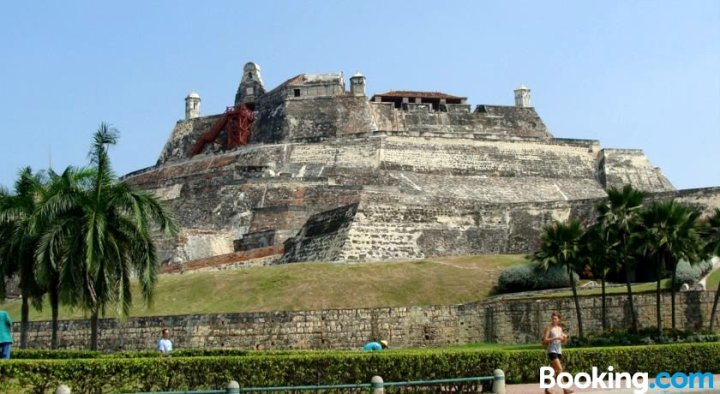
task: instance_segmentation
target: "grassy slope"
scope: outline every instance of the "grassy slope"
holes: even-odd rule
[[[715,271],[707,278],[706,285],[706,289],[709,290],[716,290],[720,281],[720,269],[719,269]]]
[[[494,286],[501,271],[508,266],[524,262],[524,255],[490,255],[437,258],[415,262],[392,262],[353,264],[304,263],[226,271],[160,276],[153,305],[147,309],[137,297],[131,315],[140,316],[206,313],[329,309],[465,303],[478,300],[488,295]],[[14,300],[0,305],[0,309],[6,309],[14,319],[20,320],[20,301]],[[49,320],[50,309],[46,302],[42,312],[31,309],[31,320]],[[84,318],[83,311],[61,308],[60,319]],[[108,310],[108,316],[115,316],[114,311]]]

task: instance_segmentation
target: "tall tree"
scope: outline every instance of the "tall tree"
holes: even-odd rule
[[[706,253],[711,256],[720,256],[720,209],[716,208],[705,224],[703,233],[703,237],[706,243],[705,250]],[[720,299],[720,283],[719,281],[714,300],[709,326],[712,331],[714,323],[719,299]]]
[[[53,235],[40,245],[39,255],[44,256],[58,251],[63,254],[64,268],[60,271],[63,284],[63,298],[72,304],[84,307],[91,315],[91,349],[96,350],[98,346],[98,318],[105,315],[107,306],[116,303],[120,316],[127,316],[132,302],[131,277],[137,277],[144,301],[150,303],[158,269],[151,232],[154,228],[169,235],[176,233],[174,222],[161,203],[149,194],[139,191],[118,180],[112,169],[107,152],[108,147],[117,142],[117,131],[103,122],[95,133],[91,150],[89,154],[93,171],[88,190],[77,189],[72,199],[73,206],[65,208],[66,214],[58,215],[53,221],[56,225]]]
[[[0,191],[0,269],[4,277],[18,276],[21,299],[21,316],[20,347],[24,349],[27,345],[27,335],[30,301],[34,300],[33,304],[39,309],[42,305],[40,301],[44,290],[36,282],[34,274],[35,266],[34,253],[39,239],[33,231],[33,215],[46,187],[45,180],[41,174],[34,174],[29,167],[21,170],[14,186],[14,194],[4,190]],[[1,294],[5,295],[5,282],[3,277],[0,281]],[[56,346],[58,341],[54,340],[51,345]]]
[[[685,260],[692,264],[701,260],[704,254],[698,219],[701,211],[691,206],[671,200],[666,202],[655,202],[641,212],[640,230],[634,235],[642,253],[654,263],[658,277],[658,281],[656,293],[656,306],[658,330],[662,330],[661,319],[660,284],[663,274],[667,271],[671,272],[671,299],[672,329],[676,328],[675,300],[676,288],[675,284],[677,267],[680,260]]]
[[[540,249],[534,253],[533,259],[541,263],[546,270],[553,265],[557,265],[563,267],[566,271],[570,279],[578,323],[579,334],[580,338],[584,338],[583,324],[575,280],[576,271],[580,262],[580,242],[583,232],[580,222],[576,220],[570,220],[567,224],[558,222],[546,227],[541,237]]]
[[[62,174],[56,174],[53,170],[48,171],[48,183],[42,198],[38,203],[32,218],[33,232],[38,237],[37,248],[35,252],[35,280],[47,291],[51,309],[51,343],[53,348],[57,348],[58,318],[62,283],[61,278],[63,269],[67,268],[66,262],[67,258],[62,240],[72,237],[72,226],[68,226],[66,222],[69,218],[75,217],[80,213],[77,209],[79,198],[88,188],[88,182],[95,171],[88,169],[77,169],[73,167],[67,167]],[[66,287],[65,291],[75,291],[78,289]]]
[[[607,231],[602,222],[596,222],[586,229],[580,242],[581,248],[580,254],[581,260],[590,265],[594,278],[599,279],[601,283],[601,318],[603,331],[607,330],[607,300],[606,285],[607,277],[609,273],[618,269],[617,265],[611,251],[607,247]]]
[[[601,204],[598,208],[600,219],[606,230],[607,248],[617,259],[625,273],[625,278],[631,312],[632,326],[633,331],[637,332],[639,328],[637,313],[635,307],[631,284],[636,261],[631,239],[639,221],[639,213],[646,193],[634,188],[630,185],[625,185],[620,191],[614,187],[609,189],[607,203]]]

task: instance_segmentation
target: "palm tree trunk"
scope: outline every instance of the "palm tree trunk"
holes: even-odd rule
[[[672,326],[673,332],[676,328],[676,324],[675,301],[675,296],[676,292],[675,290],[676,270],[677,264],[674,265],[676,266],[673,270],[671,284],[671,304]]]
[[[639,330],[639,326],[637,317],[635,309],[634,300],[630,280],[630,268],[626,263],[625,267],[626,279],[626,285],[628,293],[628,299],[630,306],[631,317],[632,323],[632,329],[636,334]]]
[[[720,283],[719,281],[718,285],[714,299],[713,307],[712,309],[709,326],[709,330],[712,331],[716,315],[716,314],[718,303],[720,299]]]
[[[601,278],[601,309],[602,329],[604,333],[607,329],[607,323],[606,300],[606,286],[605,277]]]
[[[29,311],[29,306],[28,299],[27,295],[23,294],[22,296],[21,313],[20,341],[20,348],[24,350],[27,346],[28,333]]]
[[[656,319],[657,323],[658,335],[662,335],[662,327],[661,304],[661,274],[660,269],[657,269],[657,275],[656,298]]]
[[[98,349],[98,320],[99,310],[95,307],[91,312],[91,331],[90,346],[90,350],[94,351]]]
[[[52,287],[49,292],[49,297],[50,299],[52,319],[51,322],[51,349],[58,349],[58,321],[59,299],[58,287]]]
[[[575,304],[578,323],[578,332],[580,338],[584,338],[583,324],[577,291],[576,286],[574,279],[573,272],[568,264],[568,273],[570,277],[571,285]]]

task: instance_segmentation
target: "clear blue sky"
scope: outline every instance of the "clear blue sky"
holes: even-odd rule
[[[267,89],[299,73],[343,72],[347,78],[358,70],[366,75],[368,94],[390,90],[433,90],[468,97],[471,104],[513,104],[512,90],[522,82],[532,89],[534,107],[556,137],[598,139],[603,147],[643,149],[650,160],[679,188],[720,186],[720,1],[403,1],[129,1],[117,2],[81,1],[6,2],[0,15],[0,136],[0,185],[11,186],[20,167],[46,168],[51,150],[53,168],[85,164],[92,133],[103,120],[120,129],[121,139],[110,155],[118,175],[154,164],[176,121],[184,117],[184,97],[193,89],[202,96],[203,115],[218,113],[233,102],[244,64],[250,60],[260,64]]]

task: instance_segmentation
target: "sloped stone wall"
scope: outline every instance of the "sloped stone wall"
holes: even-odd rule
[[[485,204],[459,200],[427,199],[424,204],[414,204],[410,201],[381,193],[369,193],[363,195],[357,214],[347,233],[347,239],[338,258],[347,261],[375,261],[393,259],[409,259],[448,255],[515,253],[526,253],[534,249],[543,227],[555,220],[566,220],[570,217],[586,219],[592,215],[593,205],[585,201],[505,204]]]
[[[312,143],[303,142],[269,145],[252,145],[222,154],[197,156],[191,160],[175,162],[130,174],[125,181],[152,192],[169,203],[182,228],[178,243],[162,242],[161,253],[162,259],[178,262],[232,252],[246,234],[274,230],[273,242],[278,245],[296,236],[310,216],[365,199],[359,210],[359,216],[348,229],[349,242],[344,244],[338,258],[356,261],[423,257],[445,254],[530,252],[543,225],[554,219],[565,220],[573,209],[587,212],[577,217],[583,218],[606,193],[600,178],[632,181],[643,187],[672,189],[657,170],[651,167],[641,151],[600,150],[597,141],[586,140],[521,138],[498,140],[470,135],[437,132],[385,131],[332,138]],[[705,193],[703,197],[696,193],[694,199],[708,207],[720,206],[716,193]],[[657,198],[668,198],[673,195],[661,192]],[[484,217],[496,218],[491,224]]]
[[[358,204],[355,203],[313,215],[302,228],[297,235],[285,242],[285,251],[282,261],[286,263],[305,261],[334,261],[338,259],[340,251],[346,241],[348,229],[356,214]]]
[[[664,177],[660,171],[652,166],[647,158],[641,150],[623,149],[605,149],[601,152],[600,159],[600,178],[606,188],[614,187],[621,188],[626,184],[631,184],[636,188],[648,192],[659,192],[676,190],[672,184]]]

